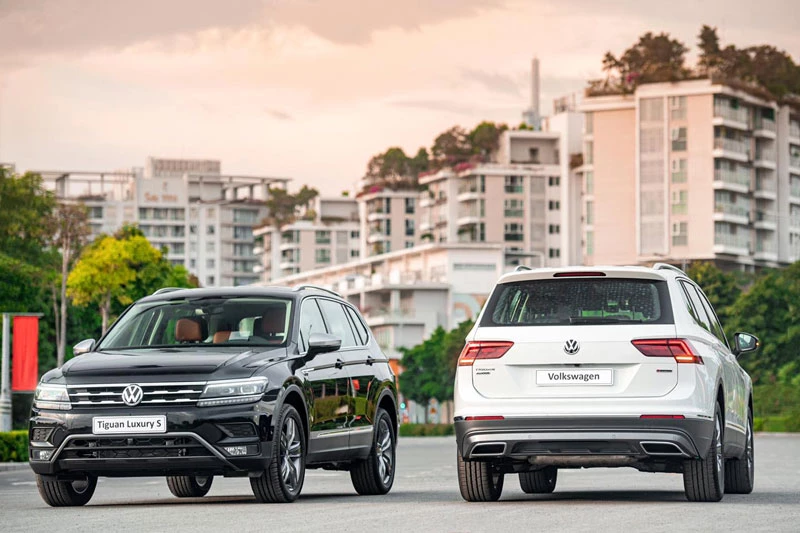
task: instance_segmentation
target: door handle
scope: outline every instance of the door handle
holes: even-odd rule
[[[340,369],[342,369],[344,365],[344,363],[341,359],[337,359],[336,363],[335,364],[335,368]]]

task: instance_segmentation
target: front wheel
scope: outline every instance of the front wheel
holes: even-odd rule
[[[460,453],[457,453],[457,459],[459,487],[462,496],[466,501],[473,502],[482,502],[497,501],[500,497],[502,492],[504,481],[504,474],[494,471],[491,464],[487,462],[473,461],[465,461],[462,457]]]
[[[170,491],[173,495],[180,498],[197,497],[203,497],[209,492],[213,480],[213,476],[167,476],[167,484]]]
[[[97,480],[96,476],[88,476],[84,479],[74,480],[46,480],[43,476],[36,474],[37,487],[41,497],[47,504],[54,507],[69,506],[82,506],[89,502],[93,495],[96,488]]]
[[[305,437],[300,416],[295,408],[289,404],[285,404],[280,411],[276,428],[281,428],[276,432],[272,450],[272,456],[269,467],[259,476],[250,478],[251,488],[258,501],[265,503],[287,503],[295,501],[298,497],[303,486],[305,471]]]
[[[753,421],[752,412],[748,409],[748,424],[746,428],[745,454],[740,458],[727,460],[725,466],[725,492],[736,494],[748,494],[753,491],[754,483],[754,450]]]
[[[705,459],[685,460],[683,477],[686,497],[689,501],[708,502],[721,501],[725,485],[725,476],[723,438],[723,425],[720,406],[716,404],[713,434],[711,445]]]
[[[520,472],[519,475],[520,486],[523,492],[530,494],[541,493],[552,493],[556,487],[557,477],[557,468],[553,466],[549,466],[540,470],[529,472]]]
[[[351,481],[356,491],[361,495],[382,495],[389,492],[393,484],[395,469],[395,453],[396,449],[395,436],[390,417],[384,409],[378,409],[376,416],[376,422],[374,426],[372,450],[367,459],[353,464],[350,470]]]

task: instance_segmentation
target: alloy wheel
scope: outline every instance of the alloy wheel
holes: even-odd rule
[[[301,479],[302,457],[302,443],[300,434],[295,420],[291,417],[287,417],[284,422],[281,435],[281,475],[285,486],[288,491],[292,493],[297,492]]]
[[[376,452],[378,463],[379,474],[382,482],[386,485],[390,482],[392,477],[394,460],[394,450],[392,434],[388,424],[385,419],[381,419],[379,424],[377,441],[376,446]]]

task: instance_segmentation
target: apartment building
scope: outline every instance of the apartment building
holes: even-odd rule
[[[359,207],[355,199],[345,197],[319,198],[314,199],[312,207],[306,212],[306,217],[278,228],[271,226],[262,226],[255,229],[257,247],[255,251],[261,258],[261,265],[256,269],[262,272],[261,280],[268,281],[308,271],[358,260],[361,255],[361,225],[359,217]]]
[[[419,192],[416,188],[410,189],[393,190],[386,186],[377,185],[369,187],[357,195],[359,209],[361,242],[360,252],[362,258],[412,247],[419,243],[419,216],[418,212]]]
[[[547,119],[545,131],[509,130],[502,134],[497,152],[486,163],[466,163],[420,177],[419,182],[423,189],[419,199],[420,219],[420,242],[451,243],[498,243],[506,250],[508,265],[555,266],[580,263],[580,179],[570,166],[571,154],[580,153],[581,114],[566,112]]]
[[[167,258],[175,265],[183,265],[198,278],[203,286],[245,285],[258,281],[259,257],[255,255],[253,229],[266,215],[264,204],[270,186],[285,186],[287,179],[262,176],[243,176],[222,174],[220,161],[154,158],[150,156],[144,166],[128,170],[104,172],[40,171],[46,185],[54,191],[59,199],[84,203],[87,207],[93,237],[114,232],[124,224],[137,224],[152,245],[166,250]]]
[[[631,95],[589,96],[580,107],[585,112],[584,165],[579,169],[583,177],[584,256],[587,264],[629,264],[665,261],[680,263],[695,260],[712,260],[724,267],[745,269],[786,264],[800,259],[800,110],[755,96],[751,90],[705,80],[642,85]]]

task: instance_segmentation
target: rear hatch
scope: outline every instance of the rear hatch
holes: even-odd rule
[[[632,344],[633,339],[674,339],[676,335],[666,280],[653,274],[648,277],[619,277],[612,272],[596,272],[587,277],[575,276],[554,278],[552,272],[545,278],[538,272],[499,285],[488,303],[473,341],[509,341],[513,343],[501,357],[493,359],[476,358],[472,370],[474,388],[484,396],[491,398],[597,397],[656,397],[668,394],[677,385],[677,363],[673,357],[647,357]]]

